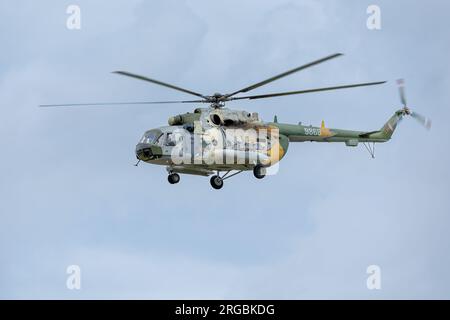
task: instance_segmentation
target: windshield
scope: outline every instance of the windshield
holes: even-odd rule
[[[154,144],[162,134],[161,131],[157,130],[149,130],[151,131],[147,131],[143,136],[140,141],[140,143]]]

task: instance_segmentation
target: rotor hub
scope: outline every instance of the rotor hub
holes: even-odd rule
[[[212,104],[210,106],[215,109],[219,108],[223,108],[225,106],[225,102],[224,95],[220,93],[215,93],[211,96],[208,96],[206,100]]]

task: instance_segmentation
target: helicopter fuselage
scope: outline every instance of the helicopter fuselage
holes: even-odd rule
[[[251,114],[241,110],[217,109],[197,109],[192,113],[187,113],[169,118],[169,126],[164,126],[146,131],[136,147],[136,156],[138,160],[153,164],[167,166],[168,171],[202,175],[209,175],[217,171],[224,171],[237,170],[242,171],[254,169],[256,166],[269,167],[281,160],[285,155],[291,142],[342,142],[351,147],[356,147],[359,143],[372,142],[386,142],[390,138],[382,131],[358,131],[326,128],[324,123],[319,127],[294,124],[278,123],[276,116],[273,122],[262,122],[256,113]]]

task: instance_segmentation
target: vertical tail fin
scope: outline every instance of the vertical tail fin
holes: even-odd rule
[[[404,110],[399,110],[395,112],[395,113],[384,125],[381,129],[380,132],[383,138],[387,139],[391,138],[398,124],[402,119],[404,114]]]

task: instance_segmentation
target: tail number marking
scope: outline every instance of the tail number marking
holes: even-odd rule
[[[305,135],[310,136],[319,136],[320,134],[320,129],[318,128],[306,127],[308,128],[304,128],[305,134]]]

